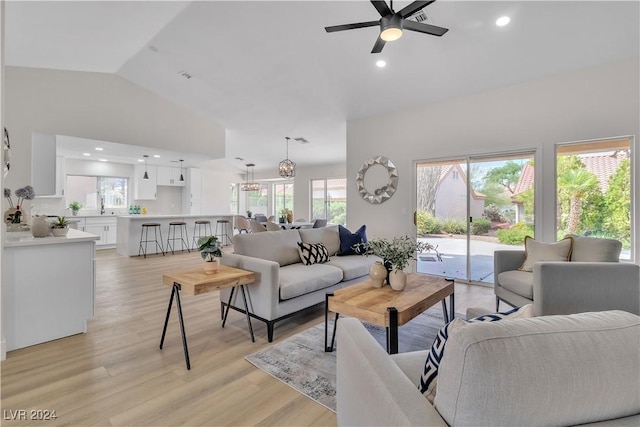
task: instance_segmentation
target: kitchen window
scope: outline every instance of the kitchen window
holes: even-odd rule
[[[90,211],[100,211],[101,208],[108,209],[126,209],[128,205],[128,178],[118,177],[95,176],[67,175],[66,184],[66,205],[73,201],[81,202],[83,210]]]

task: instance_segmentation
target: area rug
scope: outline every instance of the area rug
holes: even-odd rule
[[[336,408],[336,352],[324,353],[324,321],[279,343],[245,357],[249,362],[327,408],[335,412]],[[441,305],[432,307],[408,323],[399,328],[399,352],[405,352],[429,349],[438,331],[444,324]],[[386,333],[385,328],[365,323],[367,329],[383,348],[386,348]],[[333,324],[331,323],[328,331],[333,331]],[[336,340],[336,348],[340,345]]]

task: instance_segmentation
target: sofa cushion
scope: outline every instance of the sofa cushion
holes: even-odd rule
[[[503,272],[498,275],[498,282],[500,286],[525,298],[533,300],[533,273],[526,271],[512,270]]]
[[[616,239],[597,238],[581,236],[571,234],[567,236],[573,238],[573,245],[571,261],[578,262],[618,262],[622,247],[622,243]]]
[[[280,299],[285,300],[297,297],[312,292],[329,287],[338,283],[342,280],[342,271],[338,268],[325,264],[315,264],[306,266],[300,263],[298,263],[279,268],[279,277]]]
[[[329,257],[328,252],[326,248],[322,243],[312,244],[308,243],[298,242],[298,249],[300,257],[302,264],[306,265],[310,265],[320,263],[324,263],[329,261]]]
[[[238,234],[233,237],[234,248],[234,252],[238,254],[267,260],[277,262],[282,266],[300,262],[300,258],[297,244],[300,240],[300,236],[297,230],[282,230],[280,231],[274,231],[246,234]]]
[[[331,258],[328,264],[340,268],[343,272],[343,281],[351,280],[363,276],[367,276],[372,264],[376,261],[382,261],[378,256],[370,256],[352,255],[350,256],[343,256]]]
[[[357,230],[353,233],[349,230],[341,225],[338,226],[340,242],[340,249],[337,255],[340,256],[352,255],[361,254],[362,250],[356,251],[353,247],[354,245],[362,243],[367,243],[366,230],[366,225],[363,225]]]
[[[558,242],[552,243],[547,243],[539,242],[528,236],[526,236],[524,241],[525,249],[525,260],[519,269],[519,270],[533,272],[533,264],[542,261],[570,261],[573,239],[568,237]]]
[[[340,241],[337,226],[329,226],[331,227],[326,227],[306,229],[302,229],[298,230],[302,242],[315,244],[316,243],[323,243],[327,249],[330,257],[336,255],[340,248]]]
[[[466,321],[458,318],[451,321],[440,329],[427,356],[422,374],[420,378],[419,385],[420,392],[425,396],[430,403],[433,403],[435,398],[439,367],[445,354],[445,349],[446,343],[450,335],[456,330],[470,323],[485,322],[493,322],[505,319],[510,319],[534,317],[533,304],[528,304],[522,307],[514,309],[504,313],[495,313],[483,315]]]
[[[504,425],[576,425],[640,414],[640,393],[637,385],[640,374],[640,353],[637,348],[640,334],[640,316],[620,311],[607,311],[558,316],[545,316],[496,322],[473,323],[451,333],[447,342],[446,354],[440,366],[435,407],[449,425],[499,426]]]

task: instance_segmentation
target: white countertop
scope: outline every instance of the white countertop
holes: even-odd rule
[[[170,215],[138,214],[133,215],[119,215],[118,218],[139,219],[161,219],[184,218],[195,218],[218,217],[230,217],[234,215],[230,214],[174,214]]]
[[[4,235],[4,248],[13,247],[32,246],[61,244],[82,242],[99,240],[99,236],[74,229],[69,229],[67,235],[62,237],[55,237],[51,235],[43,238],[34,238],[30,231],[12,232],[6,232]]]

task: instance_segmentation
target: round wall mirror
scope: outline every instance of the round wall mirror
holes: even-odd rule
[[[368,202],[374,204],[380,204],[391,198],[396,190],[398,182],[398,174],[395,165],[387,158],[383,156],[377,156],[362,164],[357,173],[356,183],[359,194]],[[386,179],[381,178],[380,171],[386,172]],[[366,179],[367,172],[371,172],[371,179]]]

